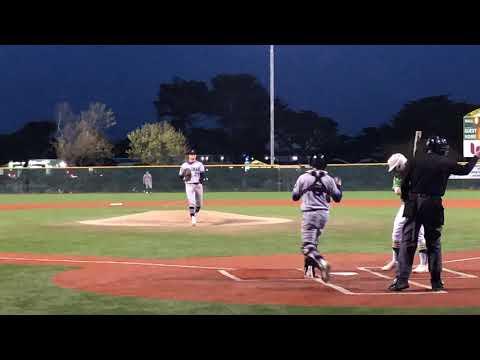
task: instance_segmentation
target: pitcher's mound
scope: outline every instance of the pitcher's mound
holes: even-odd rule
[[[145,227],[191,227],[190,216],[186,210],[174,210],[170,211],[150,211],[142,213],[96,220],[80,221],[80,223],[89,225],[112,226]],[[197,226],[202,227],[215,225],[219,226],[260,225],[275,224],[291,222],[289,219],[264,217],[260,217],[213,211],[202,211],[199,213]]]

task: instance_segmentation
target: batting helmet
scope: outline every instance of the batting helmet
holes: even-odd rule
[[[392,172],[394,170],[403,171],[405,168],[406,164],[408,160],[407,159],[403,154],[399,153],[396,153],[391,156],[390,157],[387,162],[388,164],[388,172]]]
[[[446,138],[439,136],[430,136],[426,141],[425,148],[428,153],[435,153],[435,154],[447,156],[450,148],[446,139]]]
[[[327,163],[325,155],[321,154],[315,154],[310,157],[309,164],[311,167],[319,170],[323,170],[326,168],[327,164]]]

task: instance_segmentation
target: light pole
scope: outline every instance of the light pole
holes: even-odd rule
[[[270,45],[270,161],[271,165],[274,165],[274,144],[275,146],[274,139],[274,45]]]

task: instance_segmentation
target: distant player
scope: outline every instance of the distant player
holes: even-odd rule
[[[143,177],[143,184],[145,187],[145,193],[150,193],[151,195],[152,187],[152,175],[147,171],[146,171]]]
[[[407,220],[403,215],[405,206],[403,200],[395,218],[392,233],[392,260],[381,269],[387,271],[396,267],[398,263],[398,256],[400,248],[400,242],[402,238],[403,228]],[[396,195],[401,195],[401,186],[402,178],[404,177],[408,159],[402,154],[396,153],[391,156],[388,160],[389,172],[393,172],[394,175],[392,188]],[[416,273],[424,273],[428,272],[428,262],[426,250],[426,245],[423,225],[419,232],[418,243],[420,264],[412,271]]]
[[[292,193],[292,199],[295,201],[302,200],[301,209],[303,215],[302,224],[302,244],[301,249],[304,256],[304,270],[306,278],[316,278],[315,269],[319,269],[322,280],[328,283],[330,275],[330,266],[318,250],[319,239],[328,221],[329,217],[330,201],[340,202],[342,197],[342,191],[341,180],[337,178],[332,178],[325,170],[327,164],[324,155],[313,155],[310,159],[310,165],[313,169],[308,171],[300,176],[297,180]]]
[[[196,226],[198,219],[198,214],[202,206],[203,200],[203,183],[205,179],[205,169],[203,164],[195,159],[197,156],[195,150],[190,150],[186,155],[188,156],[188,160],[182,164],[179,173],[180,179],[185,182],[185,186],[192,226]]]

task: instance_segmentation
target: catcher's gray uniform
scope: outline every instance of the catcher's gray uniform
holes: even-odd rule
[[[319,238],[328,222],[330,205],[330,198],[337,202],[341,201],[342,193],[341,187],[336,184],[334,179],[324,170],[311,170],[300,176],[297,180],[292,193],[292,197],[294,201],[302,200],[301,209],[303,214],[302,225],[302,244],[301,249],[304,255],[318,260],[321,256],[317,249]]]
[[[184,162],[180,168],[179,175],[185,183],[186,195],[187,195],[189,210],[190,208],[190,215],[193,216],[198,213],[203,204],[203,187],[202,183],[204,179],[205,168],[203,164],[198,161],[191,162]],[[188,172],[190,172],[190,176],[185,176]]]

